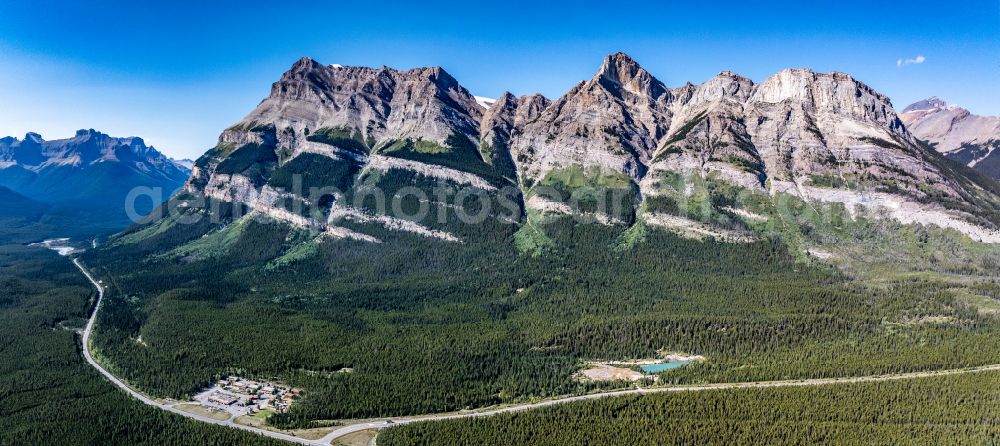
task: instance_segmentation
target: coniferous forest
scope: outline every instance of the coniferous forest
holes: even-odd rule
[[[279,445],[284,443],[251,434],[201,423],[146,406],[130,397],[108,382],[82,359],[76,330],[82,327],[95,293],[89,283],[69,261],[48,250],[18,246],[0,246],[0,444],[5,445],[166,445]]]
[[[616,398],[570,404],[488,418],[407,425],[381,432],[378,442],[385,445],[432,444],[577,444],[595,442],[606,444],[730,444],[753,443],[782,444],[821,443],[854,444],[991,444],[997,441],[1000,407],[996,372],[903,381],[797,388],[709,391]],[[82,361],[74,330],[80,327],[93,297],[92,289],[67,260],[35,247],[5,246],[0,253],[0,285],[3,289],[0,313],[4,323],[2,374],[13,378],[3,381],[0,444],[260,444],[281,444],[254,435],[205,425],[141,405],[107,383]]]
[[[869,446],[915,444],[938,445],[992,445],[1000,442],[1000,374],[991,373],[872,383],[811,387],[684,392],[640,397],[618,397],[549,407],[527,412],[472,419],[403,425],[381,432],[377,444],[384,446],[417,445],[560,445],[579,444],[626,445],[646,444],[709,445],[756,444],[779,445],[826,444]]]
[[[156,246],[182,244],[170,238],[186,235],[169,228],[139,243],[87,253],[83,258],[112,288],[99,320],[95,348],[111,370],[155,395],[184,398],[225,373],[278,378],[306,390],[306,397],[287,414],[273,416],[271,422],[282,427],[309,427],[322,420],[446,412],[623,386],[624,382],[581,382],[572,378],[586,360],[648,358],[663,350],[703,355],[708,360],[663,373],[663,383],[704,383],[851,376],[966,367],[1000,362],[1000,322],[973,304],[969,296],[995,300],[999,288],[995,281],[975,281],[957,287],[932,275],[913,275],[881,281],[860,281],[821,263],[800,261],[781,240],[767,239],[743,245],[684,239],[665,232],[647,230],[638,244],[629,242],[636,234],[618,228],[556,221],[544,226],[552,246],[538,256],[519,253],[513,244],[495,241],[517,237],[494,226],[479,239],[470,238],[461,246],[426,238],[400,235],[373,225],[363,229],[387,242],[375,244],[338,240],[306,242],[310,253],[297,260],[279,253],[302,251],[296,230],[264,219],[245,219],[184,246],[194,248],[165,257],[154,253]],[[222,239],[226,255],[210,254]]]

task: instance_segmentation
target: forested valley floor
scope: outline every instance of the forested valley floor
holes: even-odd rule
[[[183,398],[225,374],[279,379],[306,390],[305,399],[271,421],[280,427],[309,427],[329,420],[440,413],[632,385],[624,382],[582,382],[573,378],[587,360],[649,358],[666,351],[703,355],[706,361],[662,373],[659,382],[688,384],[856,376],[969,367],[1000,362],[1000,324],[995,315],[1000,288],[994,279],[939,273],[914,273],[861,282],[819,262],[802,262],[778,239],[736,244],[689,240],[663,232],[555,222],[544,227],[550,248],[538,256],[520,254],[504,228],[478,228],[483,232],[462,245],[400,234],[373,226],[364,228],[386,242],[381,244],[325,239],[311,241],[287,226],[253,219],[240,221],[196,239],[191,228],[147,227],[143,239],[85,253],[83,258],[89,268],[111,286],[99,318],[93,346],[111,371],[154,395]],[[184,247],[164,255],[163,246]]]
[[[93,288],[68,259],[42,248],[18,246],[0,246],[0,445],[122,445],[175,446],[202,445],[226,446],[247,445],[281,445],[285,443],[234,430],[208,425],[146,406],[120,391],[85,363],[80,353],[78,330],[83,326],[94,295]]]
[[[1000,372],[983,372],[974,374],[870,383],[841,384],[824,386],[720,390],[609,398],[548,407],[537,410],[479,418],[410,424],[383,431],[378,438],[379,446],[426,445],[551,445],[592,444],[628,446],[642,444],[714,445],[753,444],[782,445],[822,444],[853,445],[994,445],[1000,443]]]

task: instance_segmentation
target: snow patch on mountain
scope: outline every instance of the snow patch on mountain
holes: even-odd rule
[[[494,105],[497,101],[497,99],[479,96],[474,96],[475,101],[483,108],[488,109]]]

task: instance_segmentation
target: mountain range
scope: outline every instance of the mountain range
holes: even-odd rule
[[[496,218],[519,226],[518,245],[545,245],[544,234],[533,234],[533,221],[566,214],[602,224],[660,227],[689,236],[739,241],[755,239],[783,198],[839,206],[849,214],[945,228],[982,242],[1000,243],[1000,194],[997,184],[944,157],[910,131],[885,96],[847,74],[788,68],[758,84],[733,72],[723,72],[699,85],[666,86],[623,52],[608,56],[592,78],[579,83],[559,98],[505,94],[492,103],[473,96],[441,67],[404,70],[326,65],[304,57],[272,85],[271,94],[243,120],[223,132],[216,147],[196,162],[184,193],[239,204],[292,225],[320,230],[329,236],[373,242],[382,240],[376,231],[404,232],[461,242],[466,231],[450,217],[444,220],[401,218],[359,196],[374,186],[392,194],[409,185],[429,192],[432,184],[471,187],[484,193],[494,203],[514,201],[518,211]],[[305,180],[297,186],[331,186],[337,189],[323,200],[312,200],[291,184],[295,175]],[[455,209],[454,190],[424,201],[442,209]]]
[[[982,173],[995,179],[1000,179],[1000,140],[1000,117],[975,115],[960,106],[949,104],[936,97],[928,99],[912,104],[904,109],[901,118],[911,132],[917,137],[927,141],[949,158],[969,166]]]
[[[47,207],[49,213],[54,212],[60,215],[56,231],[107,231],[119,229],[128,223],[125,208],[126,195],[135,187],[161,188],[162,199],[169,198],[186,180],[190,171],[181,164],[167,157],[137,137],[115,138],[91,129],[79,130],[73,138],[47,141],[35,133],[29,133],[22,139],[7,137],[0,139],[0,185],[10,191]],[[145,213],[160,203],[146,199],[137,201],[136,212]]]
[[[993,279],[1000,269],[1000,184],[947,157],[909,131],[886,97],[848,74],[788,68],[759,83],[727,71],[702,83],[667,86],[626,54],[607,55],[594,74],[559,97],[502,95],[492,102],[475,97],[443,68],[394,69],[327,65],[303,57],[281,76],[254,110],[222,132],[216,144],[195,162],[189,181],[147,223],[134,225],[80,256],[115,288],[105,304],[94,344],[128,383],[174,399],[199,392],[226,368],[287,378],[308,393],[290,412],[269,417],[271,427],[300,428],[327,426],[311,420],[367,419],[444,412],[596,391],[606,383],[578,381],[581,371],[597,362],[663,357],[668,351],[707,359],[700,365],[670,372],[658,382],[756,382],[810,377],[859,376],[988,364],[997,294]]]

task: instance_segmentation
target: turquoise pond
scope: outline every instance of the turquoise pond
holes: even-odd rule
[[[672,361],[663,363],[651,364],[640,365],[640,369],[645,373],[652,374],[662,373],[662,372],[680,367],[686,365],[691,361]]]

